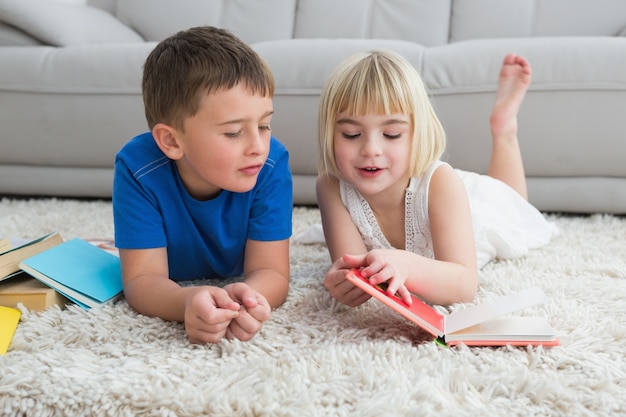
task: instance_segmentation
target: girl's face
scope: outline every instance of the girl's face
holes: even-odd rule
[[[350,116],[345,113],[340,113],[337,118],[334,131],[334,148],[337,165],[344,179],[356,187],[364,197],[371,197],[380,193],[399,193],[403,196],[409,180],[409,158],[412,133],[410,116],[402,114],[393,114],[389,115],[372,113],[362,116]]]

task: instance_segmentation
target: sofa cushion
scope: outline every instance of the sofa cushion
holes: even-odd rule
[[[4,23],[0,21],[0,46],[24,46],[43,45],[40,41],[26,33],[10,25]]]
[[[208,25],[220,27],[230,30],[244,41],[249,43],[280,39],[288,39],[292,37],[296,0],[240,0],[234,1],[212,0],[179,0],[175,1],[167,0],[118,0],[116,7],[116,16],[122,21],[141,34],[148,41],[159,41],[176,32],[190,27]]]
[[[81,45],[58,48],[48,46],[5,48],[0,56],[0,94],[0,124],[3,128],[3,136],[11,145],[2,148],[0,159],[3,163],[18,165],[23,164],[42,166],[112,168],[115,152],[131,137],[147,129],[141,95],[141,68],[150,51],[155,47],[153,42]]]
[[[86,3],[87,5],[101,9],[106,11],[114,15],[115,13],[117,0],[87,0]]]
[[[415,42],[425,46],[441,45],[448,42],[450,7],[450,0],[401,0],[389,1],[367,0],[354,0],[338,2],[334,0],[298,0],[294,38],[361,38],[398,39]]]
[[[416,43],[401,40],[381,39],[295,39],[286,41],[277,41],[256,43],[251,46],[268,62],[275,76],[277,93],[284,94],[294,93],[300,94],[308,90],[318,96],[332,70],[344,59],[353,53],[367,51],[375,49],[391,49],[405,56],[416,68],[421,69],[422,63],[422,57],[426,48]]]
[[[498,73],[505,55],[511,52],[517,53],[527,58],[534,69],[530,90],[555,91],[589,90],[626,91],[626,56],[623,52],[626,45],[626,39],[619,37],[606,38],[596,37],[560,37],[556,38],[534,37],[535,38],[497,39],[484,39],[459,42],[443,46],[426,49],[424,77],[425,81],[435,94],[454,94],[466,92],[495,91]]]
[[[142,38],[111,15],[97,8],[42,0],[0,0],[0,19],[5,22],[20,29],[33,37],[53,46],[65,46],[81,44],[131,42],[143,42]]]
[[[424,53],[424,77],[449,139],[448,153],[453,166],[471,171],[486,172],[489,160],[490,136],[488,120],[497,85],[498,75],[503,57],[511,51],[527,57],[533,69],[533,80],[519,113],[519,133],[526,174],[530,177],[626,176],[626,166],[623,162],[626,149],[621,119],[626,107],[626,70],[625,37],[535,37],[534,38],[484,39],[460,42],[444,46],[429,48]]]
[[[570,0],[547,0],[543,1],[531,0],[453,0],[452,5],[450,36],[450,42],[474,39],[489,38],[547,36],[614,36],[625,26],[626,2],[622,0],[600,0],[592,1]]]

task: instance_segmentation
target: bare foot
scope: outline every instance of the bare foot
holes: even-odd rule
[[[508,136],[517,137],[517,115],[523,99],[531,81],[531,66],[525,58],[514,54],[508,54],[504,59],[499,78],[498,88],[496,93],[496,97],[490,120],[492,134],[494,139],[504,136]]]

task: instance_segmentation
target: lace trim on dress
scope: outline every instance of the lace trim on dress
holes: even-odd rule
[[[420,177],[411,178],[405,193],[405,249],[429,258],[434,258],[434,253],[428,215],[428,198],[429,184],[433,173],[443,162],[437,161]],[[340,186],[341,197],[361,235],[368,250],[376,248],[392,248],[379,226],[374,214],[366,200],[351,184],[341,181]]]
[[[374,214],[366,200],[362,196],[352,185],[342,181],[340,185],[343,203],[347,208],[364,241],[366,248],[369,250],[376,248],[393,248],[387,240],[378,224]]]
[[[405,217],[406,249],[426,257],[433,258],[434,254],[429,224],[428,211],[427,207],[428,201],[428,186],[423,187],[423,181],[417,178],[412,178],[406,192]]]

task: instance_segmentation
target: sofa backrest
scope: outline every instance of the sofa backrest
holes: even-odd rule
[[[141,35],[147,41],[159,41],[180,30],[195,26],[208,25],[226,28],[248,43],[276,40],[290,39],[294,31],[293,26],[297,0],[152,0],[88,0],[88,4],[108,11]]]
[[[614,36],[626,29],[626,0],[176,0],[88,0],[88,4],[109,11],[149,41],[159,41],[176,31],[199,25],[212,25],[227,28],[248,43],[299,38],[399,39],[414,42],[428,47],[466,40],[481,38],[558,36]]]
[[[451,19],[450,42],[482,38],[562,36],[616,36],[626,28],[626,1],[622,0],[453,0]]]
[[[299,0],[295,21],[294,38],[342,38],[399,39],[413,42],[426,46],[442,45],[448,42],[451,7],[451,0]]]

